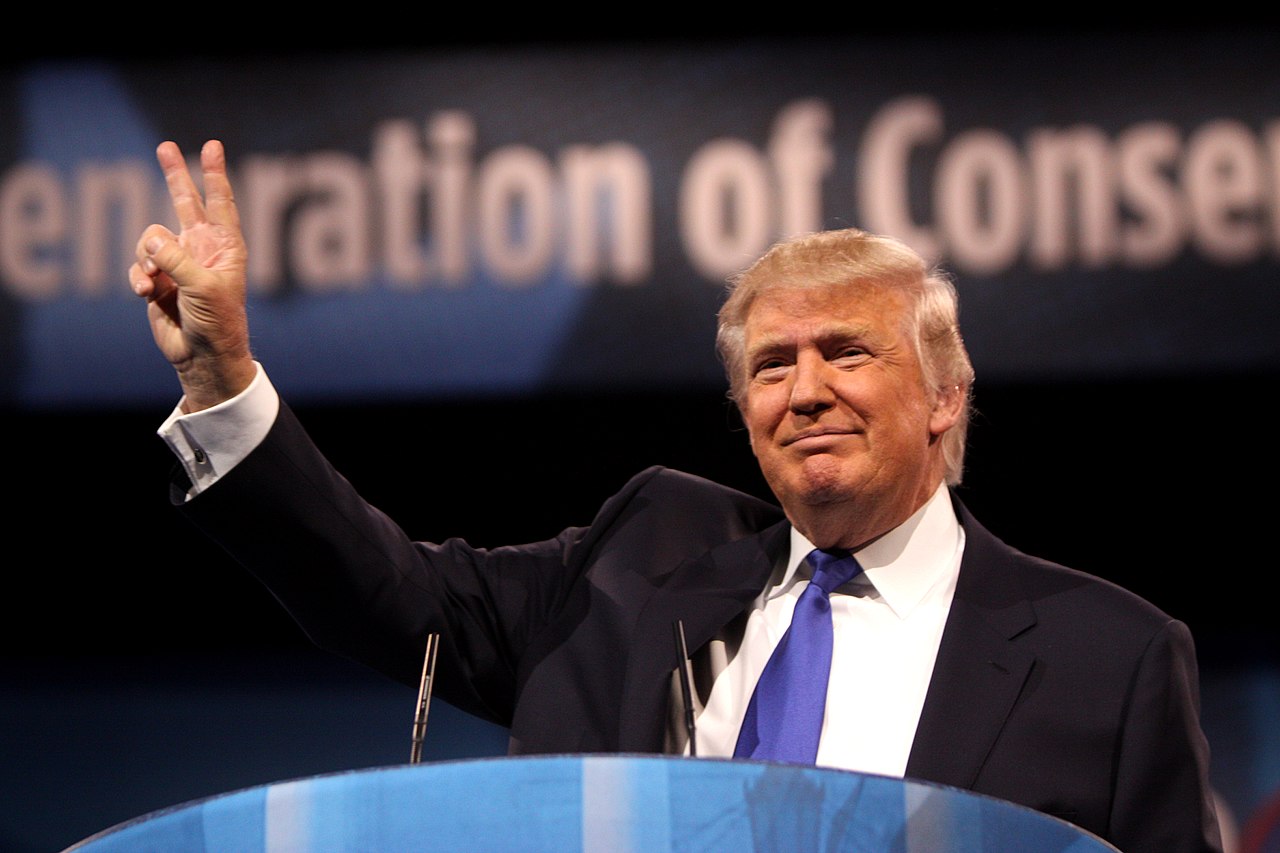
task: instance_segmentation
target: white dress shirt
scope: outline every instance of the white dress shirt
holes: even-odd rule
[[[931,499],[904,523],[854,554],[865,571],[831,595],[834,635],[832,667],[817,765],[903,777],[956,584],[964,538],[945,486],[940,486]],[[715,678],[706,705],[695,720],[698,756],[732,757],[743,716],[759,676],[790,623],[795,605],[812,572],[804,558],[815,547],[792,528],[789,558],[749,611],[740,643],[726,637],[727,666]]]

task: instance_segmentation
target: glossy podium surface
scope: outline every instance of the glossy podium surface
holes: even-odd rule
[[[153,813],[104,831],[69,848],[80,853],[126,851],[225,851],[274,853],[316,851],[528,851],[603,853],[654,851],[804,851],[866,851],[870,853],[982,853],[1014,850],[1035,853],[1114,853],[1114,847],[1060,820],[1005,802],[941,786],[834,770],[743,761],[629,756],[554,756],[531,758],[500,758],[389,767],[287,781],[225,794]]]

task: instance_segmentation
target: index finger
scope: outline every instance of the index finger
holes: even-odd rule
[[[203,182],[205,193],[205,205],[210,223],[239,228],[239,218],[232,188],[228,177],[224,149],[221,142],[217,140],[209,140],[202,149]]]
[[[206,213],[202,199],[190,175],[180,149],[175,142],[165,141],[158,146],[156,152],[157,159],[163,172],[179,225],[184,229],[206,222]]]

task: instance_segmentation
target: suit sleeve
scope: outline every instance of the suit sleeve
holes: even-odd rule
[[[437,685],[438,695],[461,709],[502,725],[511,724],[518,660],[529,639],[559,608],[575,578],[574,545],[586,535],[586,528],[570,528],[553,539],[518,547],[479,550],[456,538],[439,544],[412,542],[396,523],[365,502],[315,447],[291,411],[283,405],[267,438],[217,484],[183,504],[182,482],[171,490],[180,511],[262,581],[318,646],[362,662],[408,684],[417,685],[427,633],[441,632]],[[424,503],[448,498],[439,488],[424,487]]]
[[[1223,850],[1208,774],[1209,748],[1199,723],[1199,696],[1198,671],[1192,637],[1185,624],[1171,619],[1154,635],[1139,662],[1131,688],[1118,749],[1110,838],[1124,853],[1202,853]]]

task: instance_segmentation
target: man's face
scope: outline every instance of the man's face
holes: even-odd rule
[[[926,501],[942,480],[943,468],[939,436],[957,420],[958,409],[945,394],[937,406],[925,388],[918,358],[907,334],[908,298],[895,290],[870,284],[835,288],[780,287],[766,292],[753,301],[744,327],[747,381],[743,412],[752,447],[764,475],[794,525],[820,547],[859,545],[901,523]],[[849,514],[853,508],[858,530],[847,533],[860,541],[831,542],[831,530],[822,531],[822,519]]]

